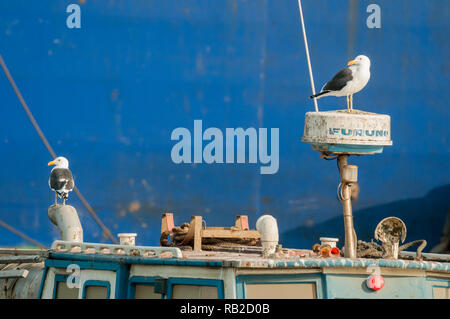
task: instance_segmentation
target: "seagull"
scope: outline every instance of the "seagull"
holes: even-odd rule
[[[353,95],[363,89],[370,79],[370,59],[364,55],[358,55],[355,59],[348,62],[348,67],[341,70],[329,81],[322,87],[321,92],[309,97],[312,98],[318,98],[328,96],[334,96],[338,97],[343,96],[347,96],[347,109],[349,112],[353,112]]]
[[[53,160],[49,162],[47,166],[56,165],[51,171],[49,181],[49,185],[51,189],[55,191],[55,206],[57,203],[57,196],[63,199],[63,205],[65,205],[65,202],[68,198],[68,193],[73,190],[74,186],[74,180],[71,172],[69,169],[69,164],[68,160],[64,157],[58,157]]]

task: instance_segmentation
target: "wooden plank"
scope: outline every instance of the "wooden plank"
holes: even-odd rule
[[[171,213],[166,213],[162,215],[161,232],[161,234],[167,231],[169,231],[169,234],[172,235],[172,229],[175,227],[174,224],[173,214]]]
[[[258,231],[254,230],[242,230],[220,229],[212,229],[208,227],[202,230],[202,237],[205,238],[241,238],[256,239],[260,238],[260,234]]]
[[[14,270],[6,270],[0,271],[0,278],[26,278],[29,272],[28,270],[24,269],[18,269]]]
[[[191,226],[195,227],[194,228],[194,251],[201,251],[202,235],[202,217],[200,216],[193,216],[194,219],[193,222],[191,217]]]
[[[249,216],[243,215],[239,215],[241,216],[236,216],[235,222],[235,226],[239,229],[242,230],[249,230],[248,217]]]

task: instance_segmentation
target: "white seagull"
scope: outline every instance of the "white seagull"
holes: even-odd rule
[[[329,81],[322,87],[321,91],[310,98],[318,98],[328,96],[334,96],[338,97],[345,96],[347,97],[347,110],[352,113],[353,109],[353,95],[363,89],[370,79],[370,59],[364,55],[358,55],[355,59],[348,62],[348,67],[341,70]]]
[[[57,196],[63,199],[63,203],[65,206],[65,202],[68,198],[68,193],[73,190],[74,186],[74,180],[71,172],[69,169],[69,164],[68,160],[64,157],[58,157],[48,163],[48,166],[55,165],[51,172],[49,180],[49,185],[51,189],[55,191],[55,206],[57,203]]]

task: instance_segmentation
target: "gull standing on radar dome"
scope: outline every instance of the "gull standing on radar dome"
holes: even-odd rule
[[[329,81],[323,86],[321,92],[309,97],[312,98],[319,98],[327,96],[334,96],[338,97],[345,96],[347,97],[347,109],[349,112],[353,112],[353,94],[354,94],[362,90],[368,82],[370,78],[370,59],[364,55],[358,55],[355,59],[348,62],[348,67],[341,70]]]
[[[48,163],[48,166],[55,165],[51,172],[49,180],[49,185],[52,190],[55,191],[55,205],[57,205],[57,196],[63,199],[63,205],[65,205],[65,202],[68,198],[68,193],[73,190],[74,186],[74,180],[71,172],[69,169],[69,164],[68,160],[64,157],[58,157]]]

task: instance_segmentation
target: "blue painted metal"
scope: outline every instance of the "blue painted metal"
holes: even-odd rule
[[[128,283],[129,283],[128,288],[128,299],[134,299],[135,297],[135,285],[137,284],[141,284],[145,285],[154,286],[155,281],[154,277],[137,276],[133,276],[129,278]],[[161,299],[164,299],[164,295],[161,294]]]
[[[0,1],[0,52],[41,127],[58,154],[68,157],[77,185],[112,232],[137,232],[137,244],[155,245],[159,243],[160,212],[174,212],[177,223],[189,220],[190,215],[204,214],[209,224],[225,225],[238,214],[247,213],[251,225],[262,213],[273,213],[277,218],[283,246],[289,241],[308,248],[323,234],[316,231],[305,239],[284,232],[299,226],[318,224],[342,213],[335,197],[338,175],[334,164],[320,160],[307,144],[300,142],[305,112],[313,109],[296,1],[279,2],[266,0],[234,1],[112,1],[90,0],[81,5],[82,29],[68,29],[65,25],[67,0]],[[382,156],[350,159],[360,167],[361,196],[355,207],[355,229],[364,223],[356,218],[358,210],[373,206],[383,213],[381,204],[421,197],[436,187],[450,184],[449,112],[448,65],[449,48],[445,44],[448,36],[450,4],[446,1],[401,0],[391,1],[380,0],[382,29],[368,29],[366,25],[368,1],[307,0],[303,4],[312,63],[317,89],[351,58],[360,53],[367,54],[372,59],[371,79],[366,88],[354,97],[355,108],[391,115],[392,133],[396,145],[385,150]],[[0,74],[1,107],[0,112],[0,218],[34,238],[48,245],[58,236],[45,213],[54,196],[47,187],[49,156],[26,117],[4,75]],[[205,127],[276,127],[280,128],[280,168],[278,174],[262,176],[255,164],[176,165],[170,159],[172,129],[179,127],[192,128],[194,119],[202,119]],[[408,230],[408,236],[427,239],[430,248],[439,241],[444,213],[431,206],[420,228]],[[101,231],[72,192],[68,201],[79,210],[86,241],[104,241]],[[318,101],[321,111],[345,107],[345,99],[329,97]],[[2,229],[0,245],[17,246],[19,238]],[[370,240],[368,228],[357,235],[359,239]],[[405,225],[413,224],[414,216],[408,214]],[[441,198],[450,198],[448,191]]]
[[[104,267],[113,267],[113,270],[117,268],[119,264],[134,264],[169,265],[185,266],[212,267],[223,267],[223,262],[219,260],[194,260],[170,258],[152,258],[136,256],[105,255],[99,255],[71,253],[50,253],[50,257],[54,258],[54,262],[59,261],[67,260],[71,261],[75,260],[84,261],[81,263],[89,265],[94,261],[101,264]],[[68,262],[64,263],[68,265]]]
[[[82,290],[82,299],[85,299],[86,295],[86,287],[93,286],[102,286],[107,288],[107,294],[105,299],[109,299],[110,297],[110,295],[111,285],[109,281],[95,280],[88,280],[84,282]]]
[[[128,282],[130,273],[130,269],[129,265],[125,265],[121,264],[118,269],[116,275],[116,281],[115,298],[118,299],[124,299],[128,298]]]
[[[173,277],[169,277],[168,282],[167,299],[172,299],[173,285],[179,284],[182,285],[186,285],[209,286],[213,286],[217,287],[217,291],[218,297],[217,299],[224,299],[224,287],[223,280],[208,279],[200,278],[191,278]]]
[[[42,299],[42,294],[45,281],[47,276],[48,268],[44,262],[44,266],[43,273],[39,289],[38,295],[38,299]]]
[[[74,264],[78,265],[82,269],[86,269],[109,270],[116,271],[120,268],[120,264],[116,262],[92,261],[88,261],[81,259],[72,258],[72,259],[61,260],[53,259],[45,259],[45,267],[53,267],[66,269],[69,265]]]

